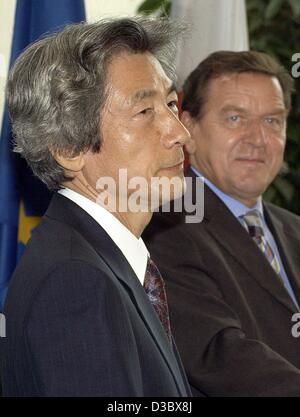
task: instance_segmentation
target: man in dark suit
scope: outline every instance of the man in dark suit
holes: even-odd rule
[[[200,391],[212,396],[300,396],[300,343],[298,327],[300,298],[300,218],[287,211],[262,201],[261,196],[282,167],[286,136],[286,120],[290,106],[293,83],[288,73],[268,55],[254,52],[216,52],[203,61],[188,77],[183,87],[182,120],[192,136],[186,144],[191,164],[186,173],[189,195],[196,207],[204,204],[204,216],[202,222],[187,222],[188,211],[156,214],[143,235],[155,261],[165,277],[173,332],[191,385],[195,394]],[[204,202],[195,196],[204,183]]]
[[[190,392],[171,336],[163,282],[140,236],[151,217],[150,195],[159,201],[165,197],[150,183],[153,177],[178,178],[178,185],[171,197],[182,195],[184,183],[182,147],[189,135],[178,119],[177,98],[174,88],[171,56],[180,30],[169,22],[144,19],[111,19],[92,24],[71,25],[60,32],[35,43],[22,53],[10,73],[8,84],[8,100],[16,142],[16,150],[26,158],[33,171],[55,193],[47,212],[35,232],[11,280],[4,311],[6,318],[6,337],[2,341],[3,396],[187,396]],[[134,193],[139,178],[144,188],[137,198]]]

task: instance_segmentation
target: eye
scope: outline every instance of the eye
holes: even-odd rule
[[[280,120],[278,118],[272,117],[266,117],[265,120],[266,123],[272,125],[280,125]]]
[[[177,100],[173,100],[169,102],[168,101],[168,106],[171,107],[177,108],[178,110],[178,104]]]
[[[150,111],[151,113],[153,109],[151,108],[146,108],[138,112],[138,115],[146,115],[150,113]]]
[[[234,122],[239,122],[241,119],[242,118],[238,115],[231,115],[233,116],[229,116],[228,119],[229,121]]]
[[[177,100],[173,100],[169,102],[168,103],[168,107],[172,109],[171,110],[177,113],[178,113],[178,102]]]
[[[284,125],[284,118],[270,116],[264,118],[264,123],[271,128],[272,128],[277,131],[281,131]]]

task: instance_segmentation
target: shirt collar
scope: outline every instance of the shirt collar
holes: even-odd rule
[[[239,201],[231,197],[223,192],[218,188],[214,184],[201,174],[198,170],[191,166],[192,171],[198,176],[202,178],[205,184],[219,197],[232,213],[236,218],[243,216],[249,212],[255,209],[259,211],[264,219],[263,212],[263,208],[262,199],[263,198],[259,197],[254,207],[250,208],[245,205]]]
[[[143,285],[149,253],[142,239],[135,236],[111,213],[103,207],[80,194],[68,188],[65,188],[58,191],[58,193],[70,199],[84,210],[104,229],[121,251],[136,274],[142,285]]]

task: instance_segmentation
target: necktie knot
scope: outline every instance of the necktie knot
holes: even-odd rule
[[[147,295],[166,332],[169,341],[171,341],[171,333],[167,300],[166,295],[165,289],[165,285],[161,275],[157,267],[150,257],[148,260],[145,276],[144,283],[144,288]]]
[[[258,210],[252,210],[242,217],[246,224],[250,235],[253,239],[259,248],[263,253],[272,267],[279,276],[280,274],[280,265],[278,260],[271,246],[267,240],[264,232],[262,216]]]
[[[242,217],[246,224],[249,232],[250,236],[254,238],[260,238],[265,235],[264,234],[263,223],[261,215],[259,211],[257,210],[251,210],[246,214]]]
[[[158,295],[160,291],[164,290],[165,285],[160,273],[157,267],[150,257],[148,260],[147,265],[144,282],[144,286],[145,290],[149,297],[153,299],[153,301],[156,300]]]
[[[286,286],[284,281],[284,277],[282,274],[282,270],[278,256],[276,254],[276,246],[272,247],[268,239],[270,239],[270,235],[266,227],[266,234],[264,231],[264,226],[262,214],[256,209],[250,211],[245,215],[240,217],[242,218],[247,226],[249,234],[258,247],[262,252],[271,266],[278,276],[282,285],[285,286],[291,298],[295,301],[293,292],[290,287]],[[296,303],[297,306],[297,300]]]

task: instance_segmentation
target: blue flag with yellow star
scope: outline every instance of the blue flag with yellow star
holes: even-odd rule
[[[44,213],[50,201],[50,194],[42,182],[35,178],[24,160],[19,155],[12,152],[12,139],[8,111],[4,112],[0,143],[0,311],[2,311],[9,280],[19,258],[33,230],[37,225],[40,218]],[[11,53],[10,67],[18,55],[26,46],[36,40],[43,34],[55,31],[67,24],[85,20],[84,0],[17,0],[15,15],[14,30]]]

